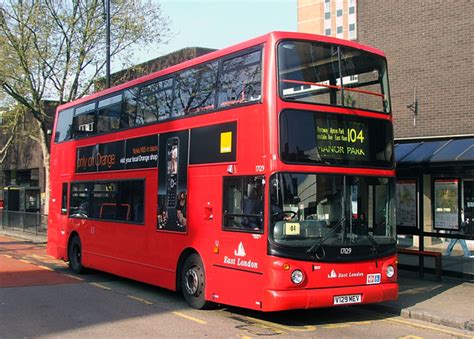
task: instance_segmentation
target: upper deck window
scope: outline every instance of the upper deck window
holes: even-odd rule
[[[59,142],[116,131],[193,115],[254,103],[260,102],[262,93],[262,46],[256,46],[246,50],[222,57],[216,60],[208,62],[130,87],[104,97],[100,97],[59,112],[55,135],[55,143]]]
[[[56,128],[55,138],[54,141],[57,142],[61,142],[67,140],[69,140],[72,136],[72,122],[74,110],[74,108],[71,108],[64,110],[59,113]]]
[[[222,65],[222,72],[220,78],[220,84],[218,97],[219,107],[224,107],[232,105],[260,100],[261,96],[261,50],[253,52],[224,61]]]
[[[170,118],[173,104],[173,90],[172,86],[173,82],[173,78],[167,78],[169,79],[160,80],[142,87],[140,92],[139,109],[137,117],[133,125],[141,125],[163,120]]]
[[[122,102],[122,94],[121,94],[101,100],[98,103],[98,117],[97,132],[99,133],[111,131],[119,129],[121,126],[120,122],[121,118]]]
[[[78,137],[85,136],[93,134],[97,132],[95,117],[96,112],[95,111],[95,103],[91,103],[77,108],[74,113],[73,124],[73,136]]]
[[[123,97],[121,117],[122,126],[123,128],[135,126],[138,118],[137,113],[137,108],[138,102],[137,104],[138,94],[139,90],[138,87],[133,87],[128,89],[123,92]]]
[[[284,41],[278,45],[278,55],[280,94],[284,100],[306,103],[348,107],[387,113],[390,113],[390,104],[386,63],[383,57],[357,49],[347,47],[316,42],[292,41]]]
[[[181,73],[176,77],[175,98],[175,108],[173,113],[173,117],[178,117],[191,114],[212,110],[215,108],[215,98],[217,86],[217,76],[218,62],[212,62],[198,67],[187,70]]]

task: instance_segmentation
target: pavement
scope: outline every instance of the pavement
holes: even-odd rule
[[[373,310],[385,313],[389,313],[401,316],[405,318],[421,320],[427,322],[464,330],[474,331],[474,281],[465,279],[460,279],[443,276],[442,281],[437,281],[435,275],[425,274],[425,279],[420,279],[418,273],[404,270],[400,270],[398,282],[399,284],[399,297],[397,301],[392,301],[366,306]]]
[[[0,235],[8,236],[27,241],[37,244],[46,244],[47,240],[47,237],[45,233],[36,233],[24,232],[21,230],[12,229],[4,228],[0,228]]]
[[[435,276],[430,274],[425,274],[424,279],[420,279],[418,273],[404,270],[399,270],[399,297],[397,301],[393,301],[376,304],[360,306],[368,309],[383,313],[387,313],[401,316],[405,318],[414,319],[463,330],[474,331],[474,280],[469,278],[461,279],[443,276],[442,281],[437,281]],[[22,232],[8,231],[0,228],[0,234],[35,243],[46,243],[46,235],[40,234],[31,234]]]

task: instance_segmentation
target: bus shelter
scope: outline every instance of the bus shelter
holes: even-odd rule
[[[398,245],[402,250],[409,249],[421,251],[439,252],[442,256],[443,274],[464,277],[473,277],[474,271],[474,136],[454,138],[407,140],[398,140],[395,145],[395,152],[397,168],[397,217]],[[402,267],[410,269],[417,268],[422,276],[425,271],[430,271],[434,269],[434,260],[428,259],[424,255],[412,256],[400,255],[400,263]]]

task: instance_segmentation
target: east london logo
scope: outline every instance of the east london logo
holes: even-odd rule
[[[240,243],[237,250],[234,250],[234,255],[238,257],[245,257],[246,255],[246,253],[242,242],[240,242]]]
[[[360,277],[364,276],[364,273],[358,272],[340,273],[335,273],[337,272],[333,269],[328,276],[328,278],[347,278]]]
[[[242,242],[240,242],[237,249],[234,250],[234,256],[236,257],[232,257],[224,256],[224,263],[226,264],[233,265],[241,267],[249,268],[258,269],[258,263],[254,262],[251,260],[245,260],[242,258],[246,257],[246,254],[244,246]]]

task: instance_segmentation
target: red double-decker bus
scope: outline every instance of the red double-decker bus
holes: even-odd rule
[[[266,311],[378,302],[397,299],[396,244],[394,213],[394,179],[393,134],[386,61],[383,52],[353,42],[309,34],[275,32],[203,56],[58,107],[51,153],[51,195],[48,232],[48,254],[69,261],[72,270],[80,274],[86,267],[96,269],[174,290],[180,290],[191,307],[202,308],[218,303]]]

